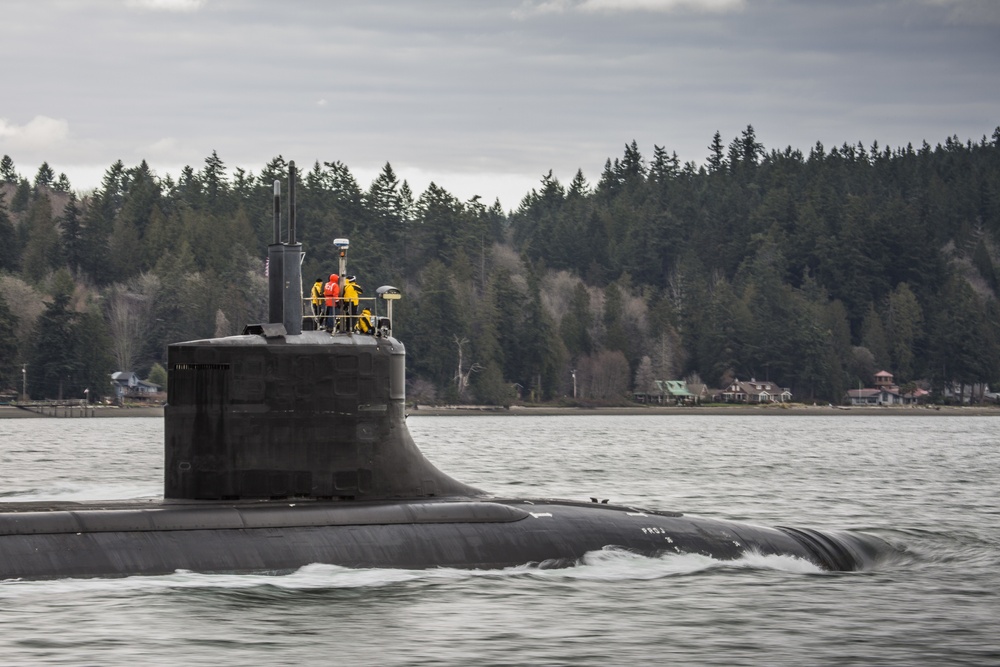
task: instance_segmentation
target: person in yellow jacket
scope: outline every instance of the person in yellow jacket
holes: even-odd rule
[[[311,290],[311,303],[313,318],[315,329],[319,329],[323,327],[323,318],[325,311],[323,303],[324,289],[324,282],[322,278],[317,278]]]
[[[352,275],[348,275],[344,277],[344,287],[342,295],[342,300],[344,312],[347,317],[348,324],[347,331],[353,331],[357,323],[357,317],[359,310],[359,295],[364,291],[356,282],[356,276]]]

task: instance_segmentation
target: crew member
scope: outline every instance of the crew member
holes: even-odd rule
[[[352,275],[347,275],[345,279],[343,302],[344,311],[347,316],[347,331],[353,331],[356,325],[359,305],[359,294],[363,293],[363,289],[356,282],[356,276]]]
[[[336,323],[335,309],[338,299],[340,290],[339,281],[339,276],[335,273],[330,275],[329,282],[327,282],[324,288],[326,321],[325,327],[328,332],[332,332],[334,330]]]
[[[322,328],[324,324],[323,320],[325,313],[325,307],[323,302],[324,292],[324,280],[320,277],[316,279],[311,291],[311,305],[313,317],[313,324],[315,329],[318,330]]]

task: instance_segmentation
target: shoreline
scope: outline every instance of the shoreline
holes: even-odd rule
[[[8,405],[0,405],[0,419],[34,419],[38,418],[51,419],[55,418],[66,419],[122,417],[149,418],[162,418],[164,413],[163,407],[143,407],[91,406],[84,408],[79,406],[67,407],[52,407],[34,408],[43,411],[39,413],[31,409],[20,408]]]
[[[407,409],[407,416],[588,416],[697,415],[712,416],[727,415],[750,416],[768,415],[773,416],[895,416],[940,417],[955,416],[1000,417],[1000,407],[980,406],[965,407],[953,406],[892,407],[828,406],[785,405],[773,404],[765,406],[750,406],[744,405],[696,407],[641,406],[588,408],[584,407],[512,406],[508,409],[488,406],[421,406]],[[86,409],[86,416],[81,408],[66,409],[56,408],[57,414],[44,414],[3,404],[0,408],[0,419],[43,418],[164,418],[164,407],[138,407],[126,408],[106,406],[93,406]]]
[[[762,406],[740,405],[716,405],[701,407],[651,406],[603,407],[546,407],[512,406],[508,409],[488,406],[420,406],[415,409],[408,409],[407,416],[466,416],[485,415],[508,416],[612,415],[640,416],[645,415],[729,415],[752,416],[762,415],[783,416],[958,416],[1000,416],[1000,407],[984,406],[923,406],[919,407],[889,406],[809,406],[801,404],[771,404]]]

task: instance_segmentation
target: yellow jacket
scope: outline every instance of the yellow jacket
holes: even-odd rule
[[[345,279],[345,285],[343,295],[343,301],[356,306],[359,304],[359,294],[363,293],[363,289],[355,282],[351,281]]]

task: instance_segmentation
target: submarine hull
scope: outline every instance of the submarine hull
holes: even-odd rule
[[[653,557],[668,553],[699,554],[730,561],[750,553],[787,555],[809,561],[826,570],[853,570],[869,568],[886,545],[875,538],[855,533],[772,528],[627,507],[547,500],[466,499],[429,501],[350,503],[298,502],[233,503],[174,503],[155,501],[97,505],[65,504],[35,508],[28,502],[0,514],[0,579],[32,579],[169,574],[182,569],[204,573],[285,573],[315,562],[350,567],[421,569],[439,567],[494,569],[533,563],[545,566],[572,566],[587,553],[611,547]]]

